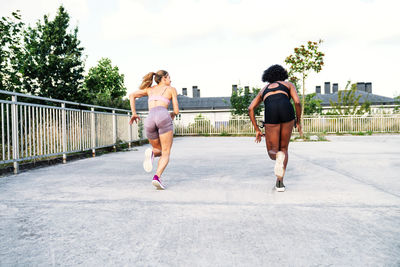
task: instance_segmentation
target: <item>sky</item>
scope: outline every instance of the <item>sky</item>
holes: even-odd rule
[[[339,89],[344,89],[348,80],[355,82],[372,82],[372,93],[390,97],[400,95],[400,69],[398,65],[400,61],[400,0],[283,0],[277,1],[259,0],[36,0],[1,0],[0,16],[9,16],[12,11],[20,10],[24,22],[32,26],[46,14],[53,18],[62,3],[71,17],[70,25],[79,29],[78,35],[86,58],[86,71],[104,57],[110,58],[112,62],[125,76],[125,84],[129,92],[137,90],[144,75],[151,71],[166,70],[170,73],[172,84],[180,94],[183,87],[188,88],[188,95],[192,94],[192,86],[197,85],[203,97],[230,96],[233,84],[260,88],[264,86],[260,79],[264,70],[274,64],[280,64],[287,68],[284,62],[285,58],[293,53],[293,49],[309,41],[323,40],[320,50],[325,53],[325,65],[320,73],[311,73],[306,82],[306,93],[315,92],[315,85],[321,85],[323,89],[324,82],[339,83]]]

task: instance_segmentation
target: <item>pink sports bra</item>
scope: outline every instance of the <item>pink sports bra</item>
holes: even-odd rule
[[[169,99],[163,96],[163,95],[165,92],[168,87],[166,87],[162,94],[162,95],[153,95],[148,97],[148,102],[158,100],[158,101],[162,101],[166,103],[168,106],[170,102],[170,100]]]

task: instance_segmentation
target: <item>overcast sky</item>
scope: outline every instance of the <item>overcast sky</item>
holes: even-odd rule
[[[98,60],[103,57],[109,57],[125,76],[125,83],[129,91],[136,90],[141,83],[141,79],[147,72],[165,69],[170,73],[173,84],[180,94],[182,87],[187,87],[191,96],[191,86],[196,85],[201,89],[201,96],[230,96],[232,84],[247,85],[254,87],[262,87],[261,76],[263,71],[272,64],[284,64],[284,59],[293,52],[293,48],[312,40],[324,39],[321,49],[326,55],[324,68],[320,73],[311,75],[306,82],[307,92],[315,92],[315,85],[322,85],[326,81],[339,83],[339,89],[343,89],[348,79],[354,82],[373,82],[373,93],[391,97],[400,94],[399,78],[400,74],[400,5],[398,0],[284,0],[277,1],[255,0],[90,0],[1,0],[0,16],[9,16],[13,10],[21,10],[23,21],[32,25],[46,14],[53,18],[60,4],[64,5],[71,17],[71,25],[79,28],[79,38],[87,56],[86,69],[96,65]]]

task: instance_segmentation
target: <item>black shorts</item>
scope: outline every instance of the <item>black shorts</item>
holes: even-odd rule
[[[278,93],[279,94],[274,94],[267,97],[264,102],[265,108],[264,118],[265,120],[265,124],[278,124],[288,122],[295,119],[295,115],[293,107],[288,97],[284,94]]]

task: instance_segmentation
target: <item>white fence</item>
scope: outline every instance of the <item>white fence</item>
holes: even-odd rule
[[[390,115],[382,115],[360,116],[331,116],[309,117],[304,117],[304,131],[312,133],[350,133],[359,132],[382,133],[400,133],[400,114],[392,114]]]
[[[340,134],[345,133],[363,132],[380,133],[400,133],[400,115],[395,115],[390,115],[356,116],[305,116],[303,130],[306,133],[336,133]],[[256,134],[249,118],[247,117],[234,117],[227,121],[213,122],[207,119],[196,120],[193,122],[185,125],[178,120],[175,121],[175,135],[181,136],[188,135],[237,135]],[[258,124],[262,125],[263,117],[257,117]]]
[[[174,134],[178,136],[195,135],[240,135],[253,134],[254,130],[250,120],[247,118],[242,118],[233,118],[228,121],[211,121],[207,119],[195,120],[191,123],[187,124],[177,120],[174,121]],[[260,121],[261,117],[257,119]]]
[[[146,138],[145,132],[137,124],[129,125],[130,111],[126,110],[95,106],[4,91],[0,91],[0,125],[1,136],[0,165],[14,164],[14,173],[18,173],[18,162],[62,155],[65,163],[67,154],[76,152],[91,151],[95,156],[95,150],[99,148],[115,146],[121,143],[126,143],[130,146],[131,142]],[[304,133],[348,133],[352,132],[391,133],[400,133],[400,115],[374,115],[372,116],[334,116],[304,117]],[[194,135],[250,135],[255,133],[249,117],[234,117],[225,121],[211,121],[207,118],[199,116],[191,124],[178,119],[174,121],[174,133],[179,136]],[[258,123],[262,125],[262,117],[257,117]],[[35,104],[40,101],[51,105]],[[22,99],[30,99],[31,101],[19,101]],[[143,115],[141,122],[145,121],[145,115]]]
[[[129,125],[130,114],[128,110],[115,109],[39,97],[4,91],[0,90],[0,94],[3,99],[12,96],[10,100],[0,100],[0,121],[1,139],[0,164],[14,163],[14,173],[18,173],[18,162],[62,155],[65,163],[67,154],[91,150],[94,156],[96,149],[105,147],[114,146],[121,143],[130,143],[140,139],[139,128],[137,124]],[[23,102],[17,98],[33,99],[52,103],[58,106],[53,106]],[[77,105],[89,110],[76,109]],[[75,108],[65,107],[67,105]]]

